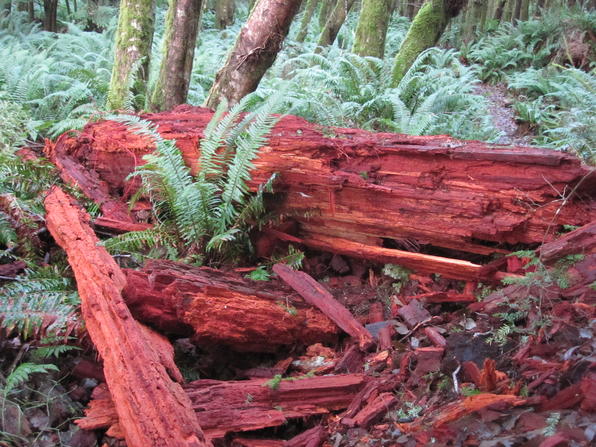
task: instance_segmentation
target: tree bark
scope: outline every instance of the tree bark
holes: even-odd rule
[[[355,39],[352,51],[361,56],[373,56],[379,58],[383,58],[384,54],[385,41],[390,17],[390,11],[392,0],[363,0],[356,32]]]
[[[235,5],[234,0],[216,0],[216,24],[217,28],[222,29],[226,28],[234,23]]]
[[[482,31],[483,23],[483,14],[486,14],[488,0],[469,0],[465,17],[463,31],[463,39],[467,42],[474,40],[477,32]]]
[[[288,33],[291,23],[301,4],[301,0],[260,0],[255,6],[247,22],[242,29],[224,65],[218,73],[206,101],[208,107],[215,108],[225,98],[231,107],[238,102],[246,95],[256,90],[260,81],[267,70],[274,62]]]
[[[201,14],[202,0],[170,0],[166,20],[162,50],[162,57],[159,77],[152,93],[149,106],[149,110],[160,111],[169,109],[186,102],[191,78],[194,55]]]
[[[315,343],[333,343],[337,341],[338,330],[330,320],[318,311],[305,304],[304,300],[279,281],[251,282],[229,272],[216,271],[163,260],[147,261],[142,271],[126,270],[127,284],[123,291],[124,300],[135,318],[163,332],[180,336],[192,336],[195,344],[208,350],[214,346],[223,346],[236,352],[277,352],[280,347],[309,345]]]
[[[173,381],[171,376],[181,381],[182,377],[170,358],[154,347],[156,342],[147,339],[157,337],[160,344],[164,341],[156,333],[147,333],[132,317],[121,296],[121,291],[126,283],[125,275],[104,248],[99,246],[99,241],[88,224],[89,216],[72,203],[72,199],[55,186],[45,200],[47,227],[56,241],[66,252],[77,282],[85,324],[91,338],[104,362],[104,372],[127,443],[130,447],[196,447],[209,446],[193,411],[190,400],[179,384]]]
[[[295,40],[298,42],[304,42],[306,36],[308,31],[308,28],[315,10],[319,0],[308,0],[302,19],[300,28]]]
[[[324,26],[318,41],[318,45],[321,47],[332,45],[336,38],[338,33],[355,1],[356,0],[338,0],[327,21]]]
[[[395,59],[392,77],[392,85],[396,87],[407,72],[420,53],[436,44],[445,29],[451,18],[457,16],[464,5],[465,0],[428,0],[419,11],[413,21]]]
[[[57,10],[58,0],[44,0],[44,13],[43,30],[50,32],[57,32]]]
[[[504,13],[507,0],[496,0],[498,1],[493,18],[500,23],[503,19]]]
[[[329,17],[330,12],[332,11],[335,6],[337,2],[334,0],[321,0],[321,6],[319,10],[318,21],[319,27],[322,31]]]
[[[417,271],[441,273],[445,277],[468,280],[482,275],[489,280],[494,277],[481,272],[483,256],[509,253],[508,248],[517,244],[538,244],[551,240],[561,225],[583,225],[595,219],[594,196],[596,177],[572,155],[545,149],[501,146],[456,140],[446,136],[421,137],[333,128],[334,138],[326,137],[319,127],[297,117],[286,116],[276,125],[266,146],[255,161],[249,188],[253,191],[275,171],[281,178],[274,188],[279,195],[271,201],[271,212],[293,216],[298,224],[293,243],[377,262],[400,264]],[[135,191],[127,177],[154,146],[144,138],[130,133],[120,124],[108,121],[90,124],[79,137],[65,135],[45,149],[53,161],[71,153],[70,171],[61,170],[61,175],[68,180],[76,163],[94,172],[98,188],[87,182],[82,189],[89,196],[102,185],[117,200],[122,191]],[[188,165],[197,173],[199,141],[212,114],[208,109],[180,106],[172,112],[142,116],[156,124],[164,138],[175,139]],[[290,240],[283,233],[266,230],[262,236],[265,241]],[[558,191],[573,191],[562,208]],[[261,255],[268,256],[261,245],[257,239],[255,246]]]
[[[367,377],[361,374],[347,374],[316,377],[299,377],[294,380],[281,380],[276,390],[267,385],[268,379],[256,379],[237,381],[198,380],[184,385],[185,392],[191,400],[199,421],[209,439],[217,439],[225,437],[227,433],[257,430],[269,427],[280,426],[295,418],[306,418],[347,408],[351,402],[366,385]],[[83,430],[93,430],[112,427],[108,432],[115,437],[119,437],[117,426],[118,420],[110,394],[105,388],[100,386],[94,393],[85,417],[75,422]]]
[[[107,107],[112,110],[124,108],[127,104],[130,93],[144,95],[146,91],[146,85],[154,27],[155,0],[122,0],[120,5],[118,26],[116,36],[114,61],[107,101]]]

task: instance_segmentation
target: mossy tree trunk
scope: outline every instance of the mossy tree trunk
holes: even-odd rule
[[[51,32],[57,32],[57,12],[58,0],[44,0],[43,4],[44,6],[44,11],[43,30]]]
[[[347,16],[355,1],[356,0],[338,0],[323,29],[319,38],[318,45],[322,47],[331,45],[335,40]]]
[[[308,0],[305,9],[302,19],[299,31],[296,37],[296,42],[304,42],[306,36],[308,31],[308,28],[315,10],[319,0]]]
[[[467,42],[472,41],[478,31],[482,31],[487,8],[488,0],[469,0],[464,22],[463,27],[463,39]]]
[[[123,108],[127,104],[127,99],[131,90],[135,94],[145,94],[146,85],[154,27],[154,20],[155,0],[121,0],[115,48],[114,60],[110,85],[108,94],[107,107],[112,110]]]
[[[288,33],[291,23],[299,8],[302,0],[259,0],[253,9],[246,23],[241,30],[234,46],[230,52],[224,65],[217,74],[215,81],[209,93],[206,103],[208,107],[215,108],[225,98],[230,106],[236,104],[241,98],[255,90],[266,71],[274,62],[284,40]]]
[[[318,18],[319,28],[323,29],[329,17],[330,12],[337,2],[333,0],[321,0],[321,6],[319,12]]]
[[[503,18],[505,11],[507,0],[498,0],[498,1],[493,18],[497,21],[499,22],[504,19]]]
[[[529,18],[529,8],[530,4],[529,0],[522,0],[521,3],[521,8],[520,15],[519,19],[522,21],[527,21]]]
[[[171,109],[175,106],[186,102],[190,81],[201,12],[202,0],[169,0],[169,7],[166,18],[159,77],[151,95],[149,108],[153,111],[159,111]]]
[[[234,23],[235,5],[234,0],[217,0],[215,12],[216,12],[216,26],[220,29],[224,29],[233,24]]]
[[[392,0],[363,0],[360,13],[353,47],[352,51],[361,56],[373,56],[379,58],[384,57],[384,51],[386,35],[391,12]]]
[[[414,19],[396,57],[394,64],[392,78],[392,85],[396,86],[401,80],[420,53],[436,44],[446,27],[450,19],[458,15],[465,3],[465,0],[428,0],[422,7]]]

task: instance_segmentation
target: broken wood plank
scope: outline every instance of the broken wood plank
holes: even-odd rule
[[[278,280],[263,282],[249,281],[231,272],[195,267],[169,261],[152,260],[141,271],[125,270],[127,284],[123,291],[123,297],[135,318],[166,332],[184,336],[191,336],[195,344],[207,349],[213,346],[225,346],[238,352],[274,352],[283,346],[307,345],[319,342],[333,343],[337,340],[338,330],[334,323],[319,311],[306,304],[302,298]]]
[[[320,425],[318,425],[300,434],[289,440],[284,443],[283,447],[320,447],[323,442],[327,437],[328,435],[325,429]]]
[[[348,334],[357,339],[362,350],[368,350],[374,343],[372,336],[353,316],[346,308],[342,305],[325,289],[315,280],[310,276],[303,272],[296,271],[283,264],[274,264],[273,271],[285,282],[304,298],[306,302],[316,307]]]
[[[277,387],[273,382],[263,379],[256,379],[241,381],[232,381],[200,380],[183,385],[184,390],[191,401],[199,422],[208,439],[223,438],[227,433],[243,432],[284,425],[288,419],[308,417],[346,408],[354,398],[366,384],[366,376],[359,374],[314,377],[292,378],[278,382]],[[105,389],[93,393],[94,397],[85,412],[86,416],[76,422],[81,429],[92,430],[114,426],[118,420],[109,392]]]
[[[167,369],[173,365],[164,365],[157,351],[147,341],[147,334],[132,317],[121,296],[121,291],[126,282],[125,276],[106,250],[98,245],[98,240],[89,225],[89,215],[73,204],[72,199],[55,186],[45,199],[47,227],[57,242],[66,252],[75,276],[80,297],[83,316],[90,336],[104,362],[104,372],[127,443],[131,447],[191,447],[209,446],[188,400],[180,385],[171,379]]]

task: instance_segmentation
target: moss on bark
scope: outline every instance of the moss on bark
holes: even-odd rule
[[[323,29],[319,38],[318,45],[321,47],[332,45],[339,31],[355,1],[356,0],[338,0],[338,1],[330,15]]]
[[[124,108],[130,87],[136,95],[145,93],[154,27],[154,20],[155,0],[121,0],[114,56],[114,61],[107,103],[107,107],[112,110]],[[135,79],[134,86],[130,80]]]
[[[158,79],[152,91],[149,106],[151,111],[160,111],[170,109],[177,105],[186,102],[190,81],[201,12],[202,0],[170,0],[165,22],[165,28],[162,49],[162,57]]]
[[[296,37],[296,42],[303,42],[306,36],[308,29],[310,23],[318,2],[318,0],[308,0],[305,9],[302,19],[299,31]]]
[[[355,39],[352,51],[361,56],[372,56],[382,58],[384,54],[385,41],[390,15],[392,0],[363,0],[356,31]]]
[[[458,14],[464,5],[465,0],[427,0],[415,17],[395,59],[392,76],[392,85],[396,86],[407,72],[420,53],[436,44],[446,27],[450,19]]]

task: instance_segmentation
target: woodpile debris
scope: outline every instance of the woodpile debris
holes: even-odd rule
[[[275,243],[290,241],[312,250],[306,274],[276,263],[271,281],[251,281],[236,272],[152,259],[139,269],[121,269],[99,244],[88,217],[57,187],[46,198],[47,228],[67,254],[77,281],[86,326],[103,364],[103,375],[78,369],[80,374],[106,379],[94,392],[85,414],[77,423],[84,430],[107,430],[107,435],[125,440],[128,447],[208,445],[262,447],[453,444],[478,445],[494,439],[507,444],[530,441],[535,445],[589,444],[596,399],[593,332],[596,271],[595,174],[569,154],[533,148],[504,147],[456,140],[446,136],[416,137],[348,129],[325,129],[292,116],[282,118],[255,163],[252,188],[277,171],[281,176],[270,204],[277,212],[291,217],[293,225],[264,229],[256,246],[265,257]],[[94,221],[95,229],[115,233],[147,229],[151,224],[129,210],[126,202],[140,186],[128,176],[154,148],[152,142],[127,131],[121,124],[106,121],[89,124],[79,135],[65,134],[45,149],[65,181],[75,183],[100,206],[103,216]],[[187,162],[196,173],[200,139],[213,112],[201,108],[181,106],[170,112],[146,115],[166,138],[175,139]],[[205,364],[200,379],[186,382],[174,361],[174,346],[158,332],[189,343]],[[376,273],[369,263],[396,264],[411,270],[400,283]],[[503,255],[524,247],[531,259],[506,255],[492,261],[489,255]],[[514,283],[499,291],[488,289],[506,277]],[[566,224],[580,227],[564,235],[557,234]],[[313,278],[326,271],[326,282]],[[19,265],[3,270],[13,275]]]

